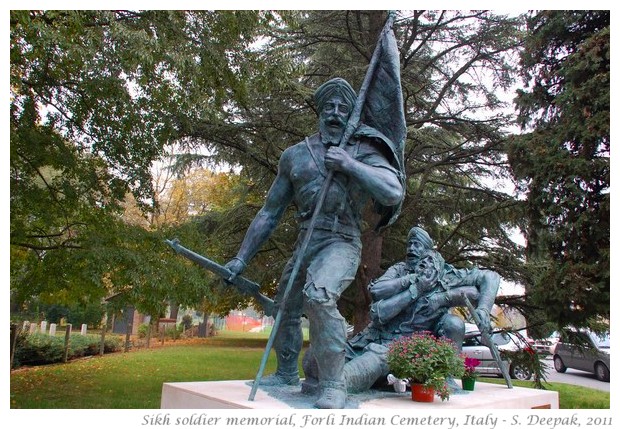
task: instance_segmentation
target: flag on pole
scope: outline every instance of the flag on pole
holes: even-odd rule
[[[362,124],[354,134],[377,138],[387,144],[393,157],[391,161],[394,168],[398,170],[403,188],[405,184],[404,149],[407,131],[406,126],[400,72],[400,56],[393,29],[390,27],[388,31],[384,32],[378,42],[381,46],[379,61],[369,85],[362,114]],[[383,217],[375,229],[380,229],[393,223],[399,215],[403,201],[396,206],[387,207],[376,204],[377,210]]]
[[[390,14],[374,52],[359,95],[340,142],[339,146],[346,144],[352,133],[373,137],[386,144],[392,155],[391,164],[398,170],[401,181],[404,185],[403,151],[406,132],[400,83],[399,56],[392,27],[394,15]],[[318,196],[317,202],[303,241],[296,256],[280,305],[281,310],[287,301],[294,281],[298,273],[312,234],[316,220],[322,209],[326,194],[334,175],[334,170],[331,170],[326,177]],[[248,400],[253,401],[278,330],[284,311],[277,311],[271,332],[254,382]],[[399,214],[402,201],[398,204],[390,207],[377,206],[378,212],[382,214],[382,218],[376,229],[391,224]],[[357,126],[363,116],[374,126],[365,125]],[[370,89],[372,96],[366,99]]]

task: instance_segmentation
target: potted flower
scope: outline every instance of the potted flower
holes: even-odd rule
[[[454,377],[459,378],[464,373],[464,366],[463,361],[456,351],[451,341],[444,338],[436,338],[431,332],[423,331],[408,337],[402,337],[395,340],[388,347],[387,362],[391,372],[397,378],[409,380],[412,390],[412,396],[414,400],[416,391],[425,391],[427,395],[426,401],[432,401],[435,393],[443,400],[449,399],[450,391],[446,382],[447,377]]]
[[[463,390],[474,391],[475,381],[478,376],[476,371],[476,367],[480,365],[481,361],[475,358],[465,357],[464,362],[464,371],[463,375],[461,379],[462,385]]]

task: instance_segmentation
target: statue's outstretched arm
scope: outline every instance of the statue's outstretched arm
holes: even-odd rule
[[[247,230],[243,241],[235,258],[234,258],[225,265],[235,275],[240,274],[255,255],[263,244],[271,235],[275,229],[287,207],[291,203],[294,193],[293,185],[289,179],[286,158],[283,154],[278,173],[267,195],[265,202],[263,206],[256,215]]]

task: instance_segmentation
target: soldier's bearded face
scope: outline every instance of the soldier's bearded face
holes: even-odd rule
[[[435,268],[433,259],[429,255],[418,262],[415,268],[415,273],[421,278],[427,280],[434,280],[438,275],[437,271]]]
[[[406,256],[407,263],[410,269],[413,270],[416,264],[420,259],[421,255],[427,250],[426,246],[417,238],[414,236],[408,241],[407,252],[407,258]]]
[[[320,130],[321,136],[324,142],[338,143],[344,131],[348,119],[351,112],[351,107],[341,96],[333,96],[325,103],[320,113]]]

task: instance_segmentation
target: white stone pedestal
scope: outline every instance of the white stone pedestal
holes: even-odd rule
[[[555,409],[559,408],[559,399],[558,392],[527,388],[515,387],[509,390],[506,385],[498,384],[484,383],[476,381],[475,390],[466,394],[452,394],[448,401],[442,401],[438,396],[433,403],[412,402],[410,392],[403,394],[363,401],[359,403],[359,408],[371,410],[384,409],[522,409],[548,408]],[[246,381],[236,380],[232,381],[163,383],[161,409],[289,409],[294,408],[284,402],[272,397],[266,392],[259,388],[253,401],[248,400],[251,388]]]

